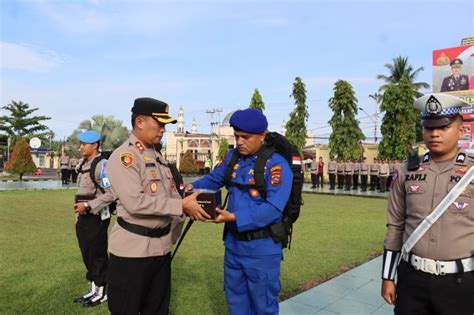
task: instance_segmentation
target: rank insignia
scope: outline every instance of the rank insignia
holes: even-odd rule
[[[146,151],[145,150],[145,148],[141,142],[137,141],[135,144],[135,145],[140,152]]]
[[[419,192],[421,187],[420,185],[410,185],[409,187],[409,191],[413,193]]]
[[[157,191],[157,184],[156,182],[152,182],[150,185],[150,190],[153,194],[154,193]]]
[[[250,175],[254,175],[254,169],[250,169],[248,174]]]
[[[466,208],[468,205],[469,204],[464,202],[460,202],[454,201],[456,202],[453,202],[455,206],[458,210],[462,210]]]
[[[253,178],[249,178],[248,182],[249,180],[249,184],[254,185],[255,185],[255,179]]]
[[[156,178],[157,177],[157,173],[156,170],[151,170],[151,173],[150,171],[152,178]]]
[[[429,161],[430,157],[429,158],[429,153],[426,153],[423,158],[423,163],[425,163]]]
[[[456,162],[459,163],[463,163],[465,161],[466,155],[463,153],[459,153],[456,159]]]
[[[259,195],[259,193],[257,189],[250,189],[249,192],[250,196],[254,198],[258,197]]]
[[[277,186],[281,185],[281,166],[279,165],[275,165],[277,166],[273,166],[270,170],[270,182],[272,186]]]
[[[145,155],[143,156],[143,160],[148,161],[152,161],[152,160],[149,156]]]
[[[239,166],[239,164],[235,164],[233,168],[235,170],[237,170]]]
[[[125,168],[129,168],[132,165],[134,157],[133,153],[127,152],[125,152],[120,155],[120,159],[122,164]]]

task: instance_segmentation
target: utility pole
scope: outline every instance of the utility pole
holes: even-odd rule
[[[375,116],[374,125],[375,123],[374,132],[374,136],[375,142],[373,143],[377,143],[377,129],[378,111],[379,105],[383,98],[383,94],[375,93],[374,94],[370,94],[369,97],[375,100],[376,104],[375,107],[375,111],[374,118]]]

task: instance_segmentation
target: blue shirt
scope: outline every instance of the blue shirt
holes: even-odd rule
[[[264,176],[267,196],[265,200],[256,189],[244,190],[235,186],[230,186],[227,210],[235,214],[236,222],[226,223],[229,230],[244,232],[262,228],[281,221],[284,208],[289,198],[292,186],[293,174],[287,161],[279,153],[273,153],[266,162]],[[225,246],[236,254],[247,255],[268,255],[282,253],[281,243],[275,243],[271,237],[258,239],[250,241],[239,241],[234,238],[231,233],[226,233]],[[209,174],[192,183],[194,188],[218,189],[224,186],[225,171],[235,149],[227,154],[224,160]],[[254,183],[254,164],[258,156],[241,156],[236,164],[232,173],[231,181],[246,185]]]

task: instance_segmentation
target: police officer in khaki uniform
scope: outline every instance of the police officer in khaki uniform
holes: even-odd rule
[[[332,190],[336,189],[335,188],[336,177],[337,167],[337,162],[336,162],[333,157],[328,164],[328,171],[330,187],[329,189]]]
[[[100,133],[90,130],[77,135],[80,142],[80,150],[84,159],[79,168],[80,172],[78,175],[78,189],[75,196],[75,202],[74,207],[77,214],[76,233],[83,260],[87,270],[86,278],[90,283],[90,291],[74,299],[74,302],[81,303],[85,306],[95,306],[107,300],[106,291],[106,277],[108,261],[107,248],[107,231],[110,221],[110,213],[107,207],[115,199],[108,180],[105,173],[105,163],[94,163],[95,169],[91,170],[94,160],[100,157],[99,146],[100,148]],[[95,173],[91,179],[91,171]]]
[[[444,78],[442,84],[440,91],[443,92],[460,91],[469,89],[469,79],[468,75],[461,74],[463,63],[461,59],[455,59],[450,63],[452,74]]]
[[[342,159],[338,159],[337,162],[337,177],[338,189],[343,189],[344,187],[344,162]]]
[[[61,176],[62,184],[67,184],[69,183],[70,171],[69,173],[70,167],[70,158],[67,153],[68,152],[64,151],[62,156],[60,157],[59,161],[61,173]]]
[[[462,124],[461,108],[470,106],[457,97],[441,93],[424,95],[415,102],[415,108],[421,110],[424,141],[430,151],[414,162],[398,166],[394,176],[388,203],[388,216],[387,233],[384,244],[382,296],[389,304],[395,304],[395,314],[472,314],[474,310],[474,221],[474,187],[472,181],[461,194],[421,237],[414,245],[409,254],[404,255],[400,253],[403,244],[424,219],[440,204],[450,190],[474,164],[474,156],[458,148],[458,140],[463,133]],[[397,284],[394,281],[396,272],[398,276]]]
[[[197,193],[182,199],[177,190],[170,168],[160,153],[156,151],[155,146],[159,145],[164,133],[166,123],[176,123],[176,120],[168,115],[168,104],[151,98],[140,98],[135,100],[132,110],[132,134],[121,146],[112,153],[107,166],[107,171],[114,193],[118,199],[117,208],[117,222],[112,228],[109,239],[109,266],[108,287],[109,309],[112,314],[168,314],[170,298],[171,264],[170,252],[174,242],[178,239],[181,232],[184,212],[193,219],[205,220],[210,218],[198,204],[196,200]]]
[[[368,190],[374,191],[377,189],[379,180],[379,166],[378,161],[375,157],[372,164],[370,164],[370,189]]]
[[[387,164],[387,160],[381,160],[381,162],[379,168],[379,172],[380,192],[385,193],[386,191],[388,177],[390,172],[388,162]]]
[[[358,190],[359,183],[360,165],[359,161],[355,159],[352,161],[353,169],[353,174],[352,178],[353,190]]]
[[[351,189],[352,180],[353,172],[353,165],[351,161],[352,160],[347,160],[344,164],[344,174],[345,190],[347,191]]]
[[[71,179],[72,183],[76,183],[77,181],[78,174],[76,169],[78,165],[78,160],[77,158],[73,156],[70,160],[70,171]]]
[[[368,191],[367,190],[368,177],[369,167],[365,160],[367,159],[364,157],[359,161],[360,169],[361,187],[361,191],[364,192]]]

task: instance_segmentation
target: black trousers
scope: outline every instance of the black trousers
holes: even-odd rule
[[[329,180],[330,188],[331,190],[335,189],[336,176],[337,175],[333,173],[329,173]]]
[[[311,174],[311,179],[312,187],[317,187],[318,185],[318,181],[317,174],[315,174],[311,173],[310,176]]]
[[[368,175],[361,175],[361,191],[366,191],[367,189]]]
[[[345,176],[345,180],[344,178],[345,186],[345,190],[349,190],[351,189],[352,179],[352,175],[350,174],[346,175]]]
[[[323,185],[323,173],[318,173],[317,176],[317,185],[320,185],[322,189]]]
[[[441,276],[433,275],[416,270],[410,265],[402,260],[397,270],[398,276],[396,305],[394,310],[396,315],[406,315],[410,314],[422,315],[426,314],[445,315],[472,315],[474,311],[474,272],[470,272],[459,275],[452,274]]]
[[[79,215],[76,225],[76,234],[84,263],[87,269],[86,278],[89,281],[93,281],[97,285],[102,286],[106,284],[106,276],[108,264],[107,247],[107,230],[110,223],[110,219],[105,220],[101,220],[100,215],[86,214],[88,215]]]
[[[143,314],[141,315],[154,314],[167,315],[169,312],[169,308],[171,288],[171,256],[169,253],[164,256],[160,256],[140,258],[132,258],[120,257],[110,254],[110,262],[108,278],[108,305],[109,311],[113,314]]]
[[[393,176],[391,175],[389,176],[388,177],[386,187],[387,191],[391,190],[390,189]]]
[[[376,190],[378,186],[378,180],[380,178],[376,175],[371,175],[370,178],[370,190]]]
[[[357,190],[359,185],[359,176],[358,174],[354,174],[353,177],[353,189]]]
[[[380,190],[381,192],[385,192],[386,190],[387,185],[387,181],[388,177],[386,176],[381,176],[379,177],[380,185]]]
[[[343,188],[344,184],[344,175],[342,174],[338,174],[337,177],[338,189],[343,189],[344,187]]]
[[[71,176],[71,179],[72,183],[76,183],[77,181],[78,174],[77,173],[75,170],[76,169],[72,169],[70,172]]]
[[[61,177],[62,183],[68,183],[69,181],[70,174],[68,169],[61,169]]]

